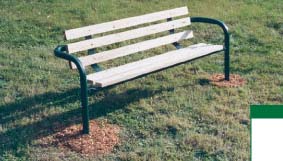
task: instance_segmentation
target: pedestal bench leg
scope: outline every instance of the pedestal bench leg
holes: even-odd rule
[[[89,115],[88,102],[88,98],[87,81],[83,78],[81,76],[81,97],[82,113],[83,129],[83,134],[89,134]]]
[[[225,47],[224,51],[225,49],[224,54],[224,68],[225,80],[228,81],[230,80],[229,76],[230,78],[230,37],[228,31],[227,34],[225,36],[225,44],[224,49]]]

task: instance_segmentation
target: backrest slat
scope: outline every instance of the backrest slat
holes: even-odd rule
[[[189,30],[167,36],[145,41],[138,43],[130,45],[129,45],[115,49],[110,50],[102,52],[92,55],[84,56],[79,58],[82,63],[83,66],[89,66],[89,65],[97,63],[106,61],[112,59],[128,55],[142,51],[148,50],[154,48],[164,45],[172,43],[191,38],[193,37],[193,32]],[[71,67],[72,69],[76,69],[75,63],[74,65],[72,62]]]
[[[69,40],[83,37],[96,34],[103,33],[111,31],[125,28],[135,26],[142,24],[149,23],[169,18],[176,17],[189,14],[188,13],[188,8],[186,7],[181,7],[179,8],[157,12],[140,16],[133,17],[104,23],[79,28],[75,29],[66,30],[65,32],[65,36],[66,40]]]
[[[180,19],[168,22],[158,24],[140,28],[127,31],[109,35],[92,39],[73,43],[67,45],[68,51],[69,53],[73,53],[99,47],[127,40],[129,40],[149,35],[166,31],[177,28],[184,27],[190,25],[190,18],[184,18]]]

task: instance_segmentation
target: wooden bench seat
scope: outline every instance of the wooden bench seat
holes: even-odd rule
[[[159,71],[199,58],[218,52],[224,51],[224,66],[225,80],[229,80],[229,65],[230,37],[228,31],[228,27],[221,21],[209,18],[197,17],[187,17],[189,12],[187,6],[173,9],[122,19],[104,23],[91,25],[73,29],[66,30],[64,35],[66,40],[73,40],[70,44],[60,45],[55,49],[54,54],[58,57],[68,60],[71,69],[78,70],[80,78],[82,110],[83,130],[85,134],[89,133],[88,95],[89,86],[94,87],[90,89],[98,90],[141,77],[151,73]],[[196,44],[186,47],[181,45],[181,41],[188,41],[194,37],[193,31],[189,28],[192,23],[204,23],[218,25],[224,32],[224,45],[214,45],[200,42]],[[120,66],[102,70],[100,63],[134,54],[141,54],[148,50],[171,44],[175,46],[176,50],[170,51],[164,51],[165,53],[126,64]],[[94,69],[93,72],[87,73],[85,68],[90,66]],[[128,45],[121,46],[123,43]],[[75,56],[79,53],[80,57]],[[119,47],[115,47],[117,43]],[[98,50],[102,52],[97,53]]]
[[[109,69],[99,72],[87,75],[87,80],[96,87],[104,87],[119,83],[133,78],[165,68],[194,59],[210,54],[224,50],[223,49],[223,45],[214,45],[201,43],[194,45],[182,49],[169,52],[159,55],[148,58],[142,60],[127,64],[117,67]]]

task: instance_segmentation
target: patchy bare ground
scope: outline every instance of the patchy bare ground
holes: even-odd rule
[[[247,82],[242,78],[240,77],[242,76],[235,74],[231,74],[230,76],[230,80],[228,81],[224,80],[224,74],[215,74],[213,75],[209,78],[209,79],[211,83],[211,84],[221,87],[237,87],[242,86]]]
[[[90,123],[90,135],[82,134],[82,124],[75,125],[59,130],[54,134],[50,136],[41,139],[40,144],[44,146],[55,146],[63,149],[64,150],[68,150],[72,151],[88,156],[98,155],[111,153],[113,149],[119,142],[119,134],[120,128],[119,126],[110,124],[105,121],[99,121],[92,120]]]

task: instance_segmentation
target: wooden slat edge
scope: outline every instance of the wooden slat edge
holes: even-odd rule
[[[153,25],[136,29],[131,30],[114,34],[109,35],[92,39],[69,44],[67,46],[69,54],[70,53],[75,53],[80,51],[84,51],[90,49],[99,47],[112,44],[115,43],[133,39],[158,33],[177,28],[184,27],[190,25],[190,18],[186,17],[187,18],[184,18],[168,22]]]
[[[180,41],[186,39],[193,38],[193,31],[189,30],[182,32],[154,39],[145,41],[138,43],[129,45],[115,49],[110,50],[95,54],[81,57],[79,58],[83,65],[84,66],[86,66],[116,58],[121,57],[135,53],[142,51],[148,50],[154,48],[164,45]],[[75,63],[74,65],[72,62],[71,67],[72,69],[76,69]]]
[[[102,33],[111,31],[121,29],[138,25],[146,23],[150,23],[153,22],[172,17],[176,17],[184,15],[187,15],[189,12],[187,7],[183,7],[173,9],[143,15],[139,16],[122,19],[104,23],[93,25],[88,26],[74,29],[66,30],[65,32],[65,36],[66,40],[69,40],[87,36]]]

